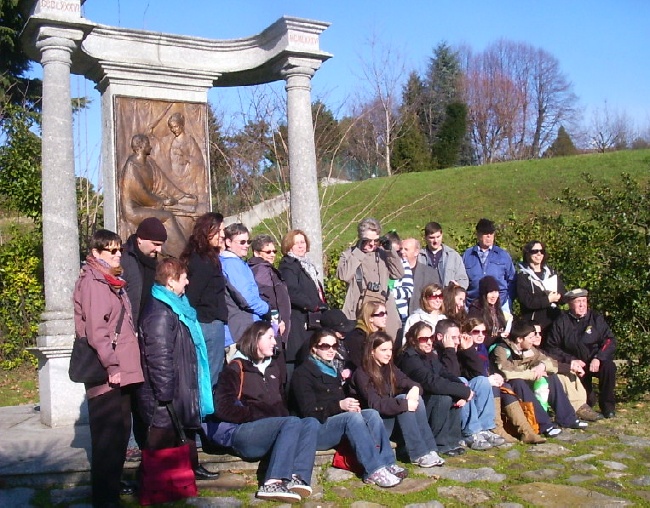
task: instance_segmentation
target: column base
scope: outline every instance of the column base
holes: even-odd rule
[[[40,407],[41,423],[51,427],[71,426],[88,422],[87,409],[87,402],[85,398],[85,388],[83,384],[71,382],[68,375],[68,370],[72,348],[70,344],[72,338],[68,338],[68,345],[62,346],[50,346],[30,348],[29,351],[38,358]]]

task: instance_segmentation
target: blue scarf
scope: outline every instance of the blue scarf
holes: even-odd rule
[[[313,354],[311,354],[309,358],[319,369],[322,373],[331,377],[337,377],[338,372],[335,366],[330,362],[325,362],[319,357]]]
[[[170,306],[174,313],[178,315],[180,321],[188,327],[196,350],[198,369],[199,405],[202,418],[210,414],[214,413],[214,407],[211,386],[211,381],[205,340],[197,318],[196,310],[191,306],[186,296],[178,296],[173,292],[158,284],[154,284],[151,293],[153,297]]]

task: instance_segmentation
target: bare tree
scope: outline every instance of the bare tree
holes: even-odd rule
[[[602,109],[598,108],[594,109],[591,120],[589,135],[592,146],[600,153],[604,153],[609,150],[617,150],[626,148],[632,137],[634,130],[633,123],[625,112],[616,111],[612,111],[606,101]]]
[[[365,89],[364,95],[365,99],[358,101],[357,114],[362,112],[367,122],[365,132],[375,137],[375,149],[382,162],[388,176],[392,176],[392,169],[390,164],[392,147],[399,127],[399,105],[402,84],[407,75],[405,59],[401,51],[388,44],[378,42],[378,36],[372,35],[366,43],[370,53],[369,61],[360,57],[360,78]]]

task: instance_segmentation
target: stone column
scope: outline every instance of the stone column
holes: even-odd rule
[[[83,34],[81,30],[45,26],[39,29],[36,45],[40,52],[43,69],[42,152],[42,199],[45,307],[39,331],[38,346],[35,350],[39,359],[39,383],[41,414],[41,421],[50,426],[70,425],[79,419],[84,396],[83,385],[74,384],[68,379],[67,370],[74,333],[72,292],[80,267],[77,218],[70,78],[71,55]]]
[[[311,109],[311,78],[320,65],[321,61],[315,61],[290,58],[280,71],[286,82],[290,183],[291,181],[290,207],[292,228],[304,230],[310,241],[310,257],[317,267],[322,280],[323,277],[323,251],[318,182],[313,123]]]

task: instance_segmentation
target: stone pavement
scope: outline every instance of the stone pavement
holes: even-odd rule
[[[557,438],[538,446],[515,445],[495,452],[468,452],[463,456],[448,460],[446,466],[429,469],[413,468],[411,477],[389,491],[390,495],[383,505],[358,500],[362,483],[349,472],[326,467],[315,470],[314,494],[304,506],[336,507],[345,504],[358,508],[403,505],[399,496],[424,491],[436,493],[428,501],[407,505],[411,508],[458,506],[495,506],[509,508],[528,506],[585,508],[619,506],[650,506],[650,438],[632,436],[620,432],[614,421],[598,422],[587,431],[566,430]],[[90,437],[87,425],[62,428],[49,428],[41,424],[38,411],[32,406],[0,407],[0,507],[50,506],[84,508],[89,506],[89,460]],[[218,480],[198,483],[204,497],[187,500],[187,506],[245,506],[259,504],[252,494],[245,498],[232,496],[246,486],[251,493],[256,482],[257,462],[245,462],[230,456],[208,455],[201,453],[201,462],[209,469],[223,472]],[[500,502],[494,488],[488,489],[490,484],[518,498],[519,502]],[[325,501],[321,481],[327,483],[339,502]],[[321,466],[331,461],[331,453],[319,453],[317,462]],[[589,442],[603,436],[611,437],[609,446]],[[133,476],[137,463],[127,463],[126,476]],[[134,499],[124,498],[127,506],[138,506]],[[531,458],[536,467],[522,467],[524,460],[530,465]],[[47,487],[48,503],[42,500]],[[573,451],[582,446],[582,452]]]

